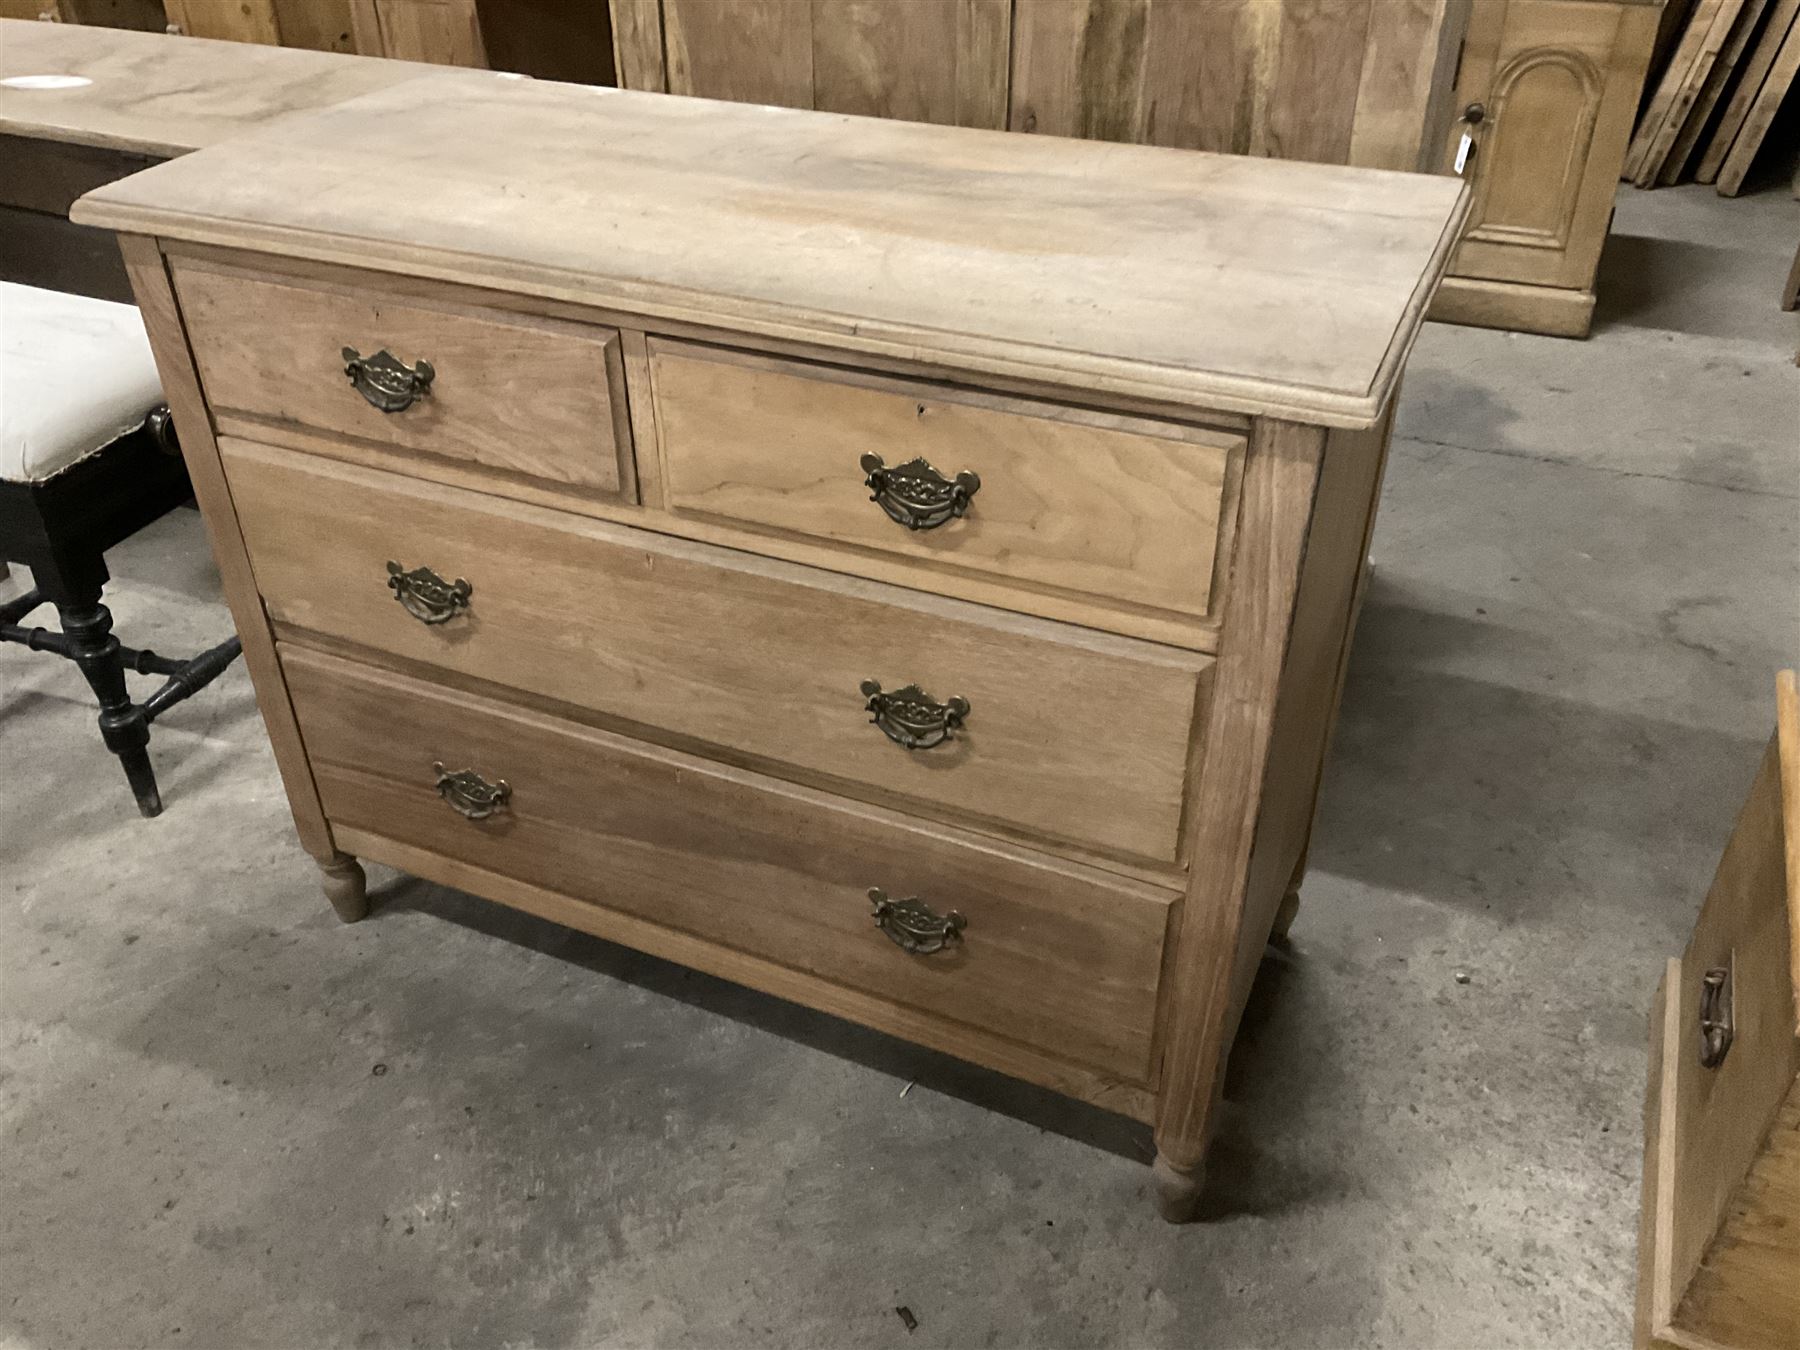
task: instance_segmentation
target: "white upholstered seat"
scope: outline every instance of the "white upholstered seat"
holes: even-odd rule
[[[162,398],[159,381],[137,307],[0,281],[0,481],[41,482],[140,425]]]

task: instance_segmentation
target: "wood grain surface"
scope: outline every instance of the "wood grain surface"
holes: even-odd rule
[[[635,496],[618,331],[465,306],[427,306],[346,283],[304,283],[181,259],[171,267],[203,385],[214,413],[233,413],[391,445],[484,469],[611,496]],[[369,358],[384,349],[409,366],[425,359],[435,370],[428,394],[400,412],[382,412],[360,395],[345,375],[345,346]]]
[[[1378,419],[1464,212],[1462,184],[1435,177],[1101,144],[465,75],[417,81],[267,128],[103,188],[76,203],[77,222],[476,284],[910,359],[940,359],[968,372],[1035,378],[1085,391],[1164,397],[1215,408],[1362,427]]]
[[[648,349],[661,475],[669,509],[902,557],[941,577],[952,594],[962,574],[998,577],[1050,592],[1085,594],[1103,602],[1202,619],[1207,613],[1227,491],[1245,443],[1240,435],[992,396],[919,382],[883,379],[725,349],[652,338]],[[892,521],[872,499],[858,461],[864,452],[877,452],[889,468],[923,457],[946,477],[973,471],[981,480],[965,516],[919,531]]]
[[[588,709],[620,726],[818,780],[868,799],[899,801],[940,818],[973,819],[1163,863],[1176,858],[1189,737],[1208,658],[510,503],[240,442],[225,442],[226,463],[266,605],[276,621]],[[890,691],[915,682],[940,702],[959,695],[973,706],[962,734],[934,750],[903,750],[871,723],[858,686],[872,677]],[[387,561],[470,581],[474,593],[466,616],[434,627],[414,621],[388,591]]]
[[[69,74],[89,80],[86,86],[49,90],[0,87],[0,131],[166,157],[184,154],[297,112],[323,107],[428,74],[417,65],[342,54],[106,28],[0,19],[0,79],[33,74]]]
[[[1147,1082],[1162,949],[1175,891],[1157,891],[1067,864],[998,848],[952,831],[793,789],[761,777],[284,645],[283,660],[327,811],[332,819],[638,917],[940,1017],[974,1025],[1138,1083]],[[931,955],[908,954],[872,922],[871,886],[967,919],[962,941]],[[468,821],[437,796],[435,763],[509,784],[507,806],[486,821]]]

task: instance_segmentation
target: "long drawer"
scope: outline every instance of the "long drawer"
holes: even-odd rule
[[[261,274],[179,257],[171,267],[193,351],[210,406],[216,411],[368,441],[416,455],[419,473],[430,477],[434,460],[608,499],[635,500],[636,489],[617,330],[466,306],[438,305],[380,291],[381,281],[350,273],[341,284]],[[360,385],[346,374],[351,355],[365,363]],[[399,365],[383,372],[367,365],[385,354]]]
[[[969,1024],[1140,1083],[1148,1081],[1159,975],[1173,894],[962,836],[599,731],[283,644],[280,653],[308,756],[330,820],[641,918],[913,1008]],[[890,911],[889,928],[923,949],[936,945],[953,911],[963,926],[938,950],[910,951],[877,924],[870,890],[925,906],[909,929]],[[506,795],[490,816],[470,818],[487,807],[473,778],[439,779],[470,772]]]
[[[1233,478],[1245,440],[1235,433],[955,389],[652,336],[648,365],[664,491],[671,511],[849,548],[844,570],[856,570],[855,553],[898,556],[917,563],[923,583],[953,591],[962,576],[994,581],[1044,595],[1088,597],[1111,607],[1194,621],[1207,617]]]
[[[1192,722],[1212,661],[1206,656],[1051,623],[407,479],[360,467],[226,439],[221,448],[260,590],[273,620],[586,709],[627,730],[799,776],[867,799],[896,801],[946,820],[1008,826],[1047,839],[1162,863],[1176,860]],[[396,601],[397,587],[416,593],[421,567],[445,583],[444,622],[422,622]],[[467,583],[466,604],[447,593],[455,582]]]

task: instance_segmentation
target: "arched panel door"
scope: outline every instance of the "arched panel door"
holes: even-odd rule
[[[1533,48],[1515,57],[1498,74],[1486,110],[1486,144],[1480,148],[1475,198],[1465,238],[1498,244],[1560,251],[1567,246],[1582,184],[1604,79],[1594,63],[1580,52],[1551,48]]]
[[[1645,40],[1654,26],[1655,8],[1619,0],[1485,0],[1474,7],[1456,95],[1457,111],[1465,118],[1452,133],[1448,153],[1452,157],[1465,130],[1475,142],[1464,169],[1474,191],[1471,217],[1452,269],[1454,276],[1584,291],[1592,286],[1648,52]]]

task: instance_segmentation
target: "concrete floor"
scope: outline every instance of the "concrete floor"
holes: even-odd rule
[[[1647,1008],[1664,956],[1680,949],[1772,722],[1772,674],[1800,657],[1800,323],[1773,308],[1800,220],[1785,192],[1728,202],[1704,188],[1623,194],[1596,334],[1585,344],[1432,325],[1412,362],[1375,545],[1375,563],[1294,946],[1267,961],[1234,1065],[1205,1224],[1175,1231],[1152,1219],[1140,1128],[827,1019],[424,884],[381,873],[377,915],[353,929],[336,924],[297,845],[242,670],[159,725],[154,748],[170,810],[142,823],[98,739],[75,671],[12,648],[0,663],[0,1347],[85,1346],[1568,1346],[1624,1345],[1631,1308]],[[196,517],[180,512],[116,552],[114,604],[126,638],[177,651],[214,641],[227,627]]]

